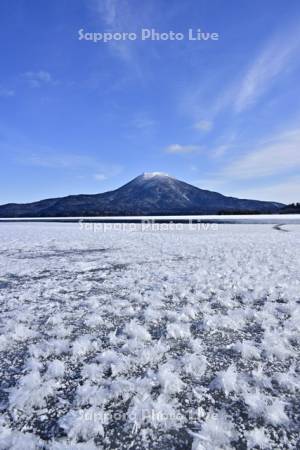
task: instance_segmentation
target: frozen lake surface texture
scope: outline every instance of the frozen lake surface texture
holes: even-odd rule
[[[141,230],[141,224],[130,230],[93,231],[81,228],[77,223],[0,223],[1,374],[0,403],[0,449],[27,450],[38,449],[69,450],[116,449],[186,450],[253,449],[299,449],[300,405],[299,348],[300,344],[300,225],[289,224],[276,228],[271,224],[225,224],[192,230],[186,225],[170,231]]]

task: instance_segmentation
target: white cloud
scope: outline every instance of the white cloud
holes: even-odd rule
[[[180,100],[179,105],[180,112],[183,112],[190,117],[193,122],[193,127],[205,132],[205,121],[209,122],[207,126],[209,131],[209,123],[213,124],[216,129],[217,117],[221,112],[227,111],[229,113],[241,113],[258,103],[264,94],[289,71],[290,71],[299,64],[300,34],[298,22],[296,25],[289,23],[288,26],[283,27],[257,50],[257,56],[249,58],[251,62],[248,66],[238,70],[236,74],[230,78],[233,81],[227,82],[223,80],[228,80],[228,73],[225,68],[219,71],[217,76],[211,77],[203,77],[200,83],[188,87],[183,94]],[[197,128],[197,121],[199,117],[205,117],[203,127],[201,120]],[[237,126],[233,119],[231,126]]]
[[[213,126],[213,122],[209,120],[200,120],[194,124],[194,128],[201,131],[208,132],[212,130]]]
[[[246,198],[262,200],[269,201],[274,201],[288,204],[293,203],[300,202],[300,176],[295,176],[283,181],[276,183],[272,183],[271,185],[260,187],[255,187],[242,190],[236,190],[234,194],[235,195],[240,198]]]
[[[286,177],[282,180],[278,181],[274,180],[270,181],[266,184],[265,179],[261,185],[251,183],[251,186],[243,187],[238,184],[231,179],[217,174],[211,174],[213,175],[192,181],[191,184],[195,185],[202,189],[218,192],[224,195],[244,199],[250,199],[266,201],[273,201],[288,204],[298,202],[300,201],[300,176],[296,175]]]
[[[104,31],[119,32],[135,32],[140,24],[139,18],[135,15],[135,10],[129,6],[128,0],[96,0],[96,9],[101,19],[108,28]],[[117,41],[113,40],[108,43],[109,48],[111,48],[118,57],[126,62],[133,63],[134,57],[132,42],[124,41]]]
[[[106,24],[110,26],[115,27],[119,19],[117,9],[117,1],[115,0],[102,0],[98,2],[99,13],[100,12],[101,13]]]
[[[168,153],[175,154],[184,154],[189,153],[196,152],[202,149],[200,146],[196,145],[185,145],[175,144],[171,144],[164,150]]]
[[[300,128],[291,129],[276,134],[268,139],[261,140],[252,151],[239,157],[230,164],[207,176],[197,180],[192,183],[203,189],[213,190],[228,196],[269,201],[276,201],[284,203],[300,202],[300,176],[294,173],[300,169]]]
[[[121,173],[122,169],[120,165],[101,162],[95,157],[77,153],[52,152],[48,150],[33,153],[25,152],[17,154],[16,161],[19,163],[43,168],[54,169],[60,169],[66,171],[71,171],[93,177],[96,181],[103,181],[109,178],[117,175]]]
[[[93,12],[97,14],[102,23],[101,27],[104,31],[108,31],[113,33],[118,32],[130,32],[139,34],[142,26],[149,27],[153,26],[153,21],[157,21],[159,13],[158,7],[155,10],[153,2],[133,2],[129,0],[94,0],[92,3]],[[132,41],[128,40],[111,40],[106,45],[111,51],[114,56],[118,58],[123,62],[128,64],[130,69],[130,76],[136,76],[144,81],[147,74],[141,66],[142,59],[139,54],[145,51],[144,45],[139,46],[139,40]],[[156,52],[151,49],[152,55]]]
[[[243,78],[239,86],[235,102],[235,111],[240,112],[256,103],[260,96],[264,94],[270,87],[273,81],[288,69],[293,61],[298,59],[294,57],[299,50],[300,45],[298,29],[293,29],[286,33],[281,30],[281,34],[273,38],[265,47],[254,62],[248,69]]]
[[[278,135],[261,144],[253,151],[239,158],[223,170],[223,174],[234,178],[247,179],[270,176],[280,174],[295,169],[300,168],[300,129],[296,129]]]
[[[58,83],[54,80],[49,72],[42,70],[39,71],[35,72],[30,71],[23,74],[24,77],[32,88],[37,88],[47,84],[51,84],[53,85]]]
[[[223,144],[214,148],[212,152],[212,156],[216,158],[222,157],[231,147],[229,144]]]

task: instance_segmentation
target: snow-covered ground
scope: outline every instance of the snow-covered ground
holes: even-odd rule
[[[0,449],[29,450],[37,448],[59,450],[121,449],[202,450],[237,449],[300,449],[300,370],[299,361],[300,339],[300,226],[286,225],[285,232],[268,225],[221,225],[193,230],[186,225],[176,230],[143,230],[136,225],[134,231],[116,230],[95,233],[76,224],[38,223],[0,223],[0,308],[1,314],[0,361]]]

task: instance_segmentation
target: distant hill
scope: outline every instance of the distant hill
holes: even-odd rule
[[[10,217],[14,218],[33,217],[93,216],[100,216],[163,215],[221,214],[232,213],[272,213],[279,212],[284,205],[280,203],[235,198],[225,196],[219,193],[201,189],[159,172],[142,174],[123,186],[115,190],[99,194],[87,195],[75,195],[59,198],[48,199],[26,204],[18,204],[12,203],[0,206],[0,218]]]
[[[294,203],[285,206],[281,208],[279,212],[283,214],[300,214],[300,203]]]

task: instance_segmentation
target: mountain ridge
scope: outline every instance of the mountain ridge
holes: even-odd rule
[[[0,217],[4,218],[33,217],[94,216],[168,215],[201,214],[220,214],[232,212],[237,213],[271,213],[278,212],[283,205],[282,203],[237,198],[226,196],[217,192],[201,189],[172,177],[162,172],[145,172],[117,189],[97,194],[81,194],[55,198],[51,198],[23,204],[11,203],[0,206]]]

